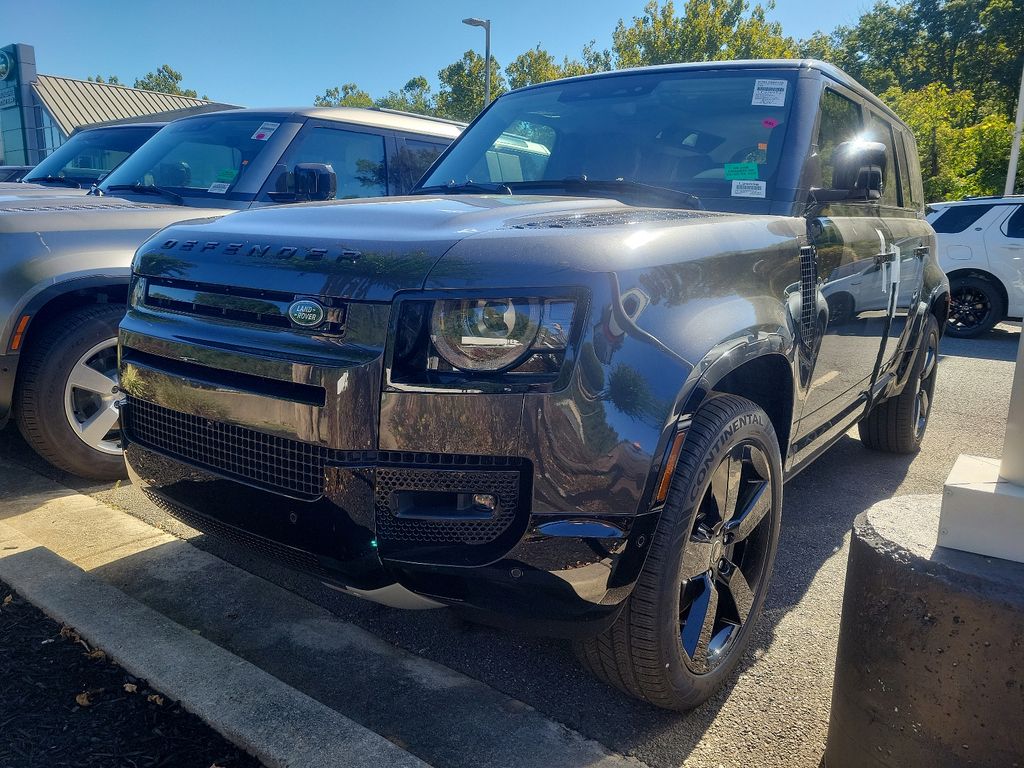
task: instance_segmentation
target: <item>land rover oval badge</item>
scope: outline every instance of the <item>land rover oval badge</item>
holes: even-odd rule
[[[6,52],[0,51],[0,80],[6,79],[10,73],[12,68],[11,64],[11,60],[9,56]]]
[[[313,300],[305,299],[294,301],[288,308],[288,315],[291,321],[297,325],[310,328],[317,326],[322,323],[325,317],[325,311],[322,305]]]

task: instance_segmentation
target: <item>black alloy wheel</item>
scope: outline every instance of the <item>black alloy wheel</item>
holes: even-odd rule
[[[684,549],[679,601],[680,640],[686,664],[694,674],[708,674],[725,659],[751,616],[756,594],[767,581],[766,568],[770,546],[773,510],[771,491],[772,474],[767,457],[762,449],[752,443],[739,443],[721,460],[701,501],[690,537]]]
[[[576,650],[585,666],[597,677],[631,695],[667,709],[686,711],[704,702],[727,681],[743,657],[765,599],[779,537],[782,502],[781,454],[773,426],[766,413],[753,402],[734,395],[714,395],[703,403],[691,420],[645,564],[633,591],[612,626],[596,636],[577,643]]]
[[[951,336],[961,338],[973,338],[989,331],[1005,317],[1005,304],[999,291],[990,281],[979,277],[955,277],[951,282],[950,309],[947,325],[947,333]]]

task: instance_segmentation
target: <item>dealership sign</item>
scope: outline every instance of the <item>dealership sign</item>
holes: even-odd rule
[[[0,51],[0,80],[6,80],[13,70],[13,64],[9,54],[3,51]]]
[[[16,106],[17,102],[16,93],[17,95],[17,89],[13,87],[1,89],[0,92],[0,108]]]

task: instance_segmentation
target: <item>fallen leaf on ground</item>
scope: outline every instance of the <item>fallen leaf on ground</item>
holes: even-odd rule
[[[125,683],[123,686],[124,691],[128,693],[137,693],[137,685],[130,683]]]
[[[60,634],[61,637],[72,640],[74,642],[79,642],[81,638],[80,637],[77,632],[70,627],[66,625],[61,627]]]
[[[75,698],[76,703],[80,706],[85,707],[90,706],[92,703],[90,694],[88,692],[79,693]]]
[[[101,660],[106,658],[105,652],[99,649],[93,649],[85,654],[88,658],[96,660]]]
[[[156,694],[152,694],[147,697],[147,701],[157,704],[158,706],[162,706],[164,703],[164,698],[160,695]]]
[[[2,605],[5,607],[11,604],[13,600],[13,596],[12,594],[8,594],[3,600]]]

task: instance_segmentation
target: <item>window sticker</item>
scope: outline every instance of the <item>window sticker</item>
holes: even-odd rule
[[[217,182],[212,184],[207,191],[211,193],[222,194],[226,193],[231,185],[223,182]]]
[[[280,125],[278,122],[271,122],[263,122],[261,125],[252,136],[251,139],[255,140],[266,141],[270,138]]]
[[[779,121],[773,118],[767,118],[761,121],[763,126],[768,129],[773,129],[779,125]]]
[[[731,196],[735,197],[756,198],[766,198],[766,182],[753,180],[732,180]]]
[[[234,181],[237,174],[236,170],[232,168],[222,169],[217,172],[216,179],[219,182],[230,183]]]
[[[724,167],[724,178],[727,180],[756,180],[758,177],[758,165],[754,162],[741,162],[739,163],[726,163]]]
[[[784,107],[785,103],[788,84],[786,80],[766,79],[756,79],[751,105],[755,105],[777,107]]]

